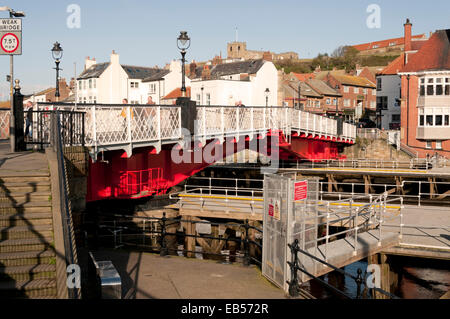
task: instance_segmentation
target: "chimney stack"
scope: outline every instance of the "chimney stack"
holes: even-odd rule
[[[272,62],[273,61],[271,52],[269,51],[265,51],[263,54],[263,55],[262,59],[266,61]]]
[[[405,24],[404,25],[404,51],[406,52],[411,51],[412,47],[411,41],[412,39],[412,25],[409,19],[407,19]]]

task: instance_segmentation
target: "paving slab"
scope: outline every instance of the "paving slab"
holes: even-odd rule
[[[240,299],[281,299],[286,298],[283,291],[276,287],[263,277],[257,266],[245,267],[239,264],[224,265],[214,260],[205,260],[193,259],[177,256],[164,257],[154,254],[139,252],[130,252],[122,250],[104,250],[92,252],[98,261],[111,260],[122,278],[122,298],[127,299]]]

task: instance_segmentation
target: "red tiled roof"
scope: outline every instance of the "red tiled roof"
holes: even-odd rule
[[[400,45],[404,45],[404,37],[400,37],[402,38],[395,38],[384,40],[372,42],[356,45],[352,46],[359,51],[364,51],[372,49],[374,49],[374,46],[379,46],[376,48],[380,48],[389,47],[391,43],[395,43],[394,46]],[[412,36],[412,40],[425,38],[425,34],[420,34],[422,35],[418,35]]]
[[[398,58],[394,60],[380,72],[377,74],[382,75],[396,75],[404,66],[404,60],[405,56],[403,52]],[[411,54],[408,55],[411,57]]]
[[[450,70],[450,29],[446,30],[440,30],[434,33],[430,39],[425,43],[423,45],[419,51],[412,56],[408,56],[409,60],[405,67],[400,72],[410,72],[438,70]]]
[[[315,74],[313,73],[304,73],[306,74],[294,73],[293,71],[294,76],[300,81],[304,82],[310,79],[315,79]]]
[[[164,99],[162,100],[176,99],[183,96],[182,95],[181,88],[176,88],[167,95],[161,99]],[[191,95],[191,87],[186,87],[186,97],[190,97]]]

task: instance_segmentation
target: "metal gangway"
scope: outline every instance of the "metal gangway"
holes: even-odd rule
[[[402,228],[386,232],[383,227],[386,222],[398,218],[401,226],[403,217],[402,212],[403,204],[401,198],[388,199],[386,193],[376,196],[359,196],[332,202],[323,202],[319,200],[319,185],[317,177],[301,181],[296,180],[294,175],[290,176],[272,175],[267,174],[264,180],[264,216],[262,271],[265,277],[288,293],[293,279],[299,283],[303,283],[332,271],[379,252],[389,247],[397,245],[402,236]],[[298,189],[299,185],[306,187],[307,192],[302,194]],[[295,254],[291,254],[291,248],[294,242],[297,249]],[[395,211],[398,206],[397,213],[389,212],[389,208]],[[291,272],[291,266],[295,264],[295,271]]]

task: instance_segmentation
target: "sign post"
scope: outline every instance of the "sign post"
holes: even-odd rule
[[[15,152],[15,124],[14,126],[15,118],[13,100],[13,88],[14,84],[13,67],[13,55],[22,55],[22,20],[15,18],[10,18],[8,19],[0,19],[0,55],[10,55],[10,104],[11,108],[10,127],[10,138],[11,152]]]

